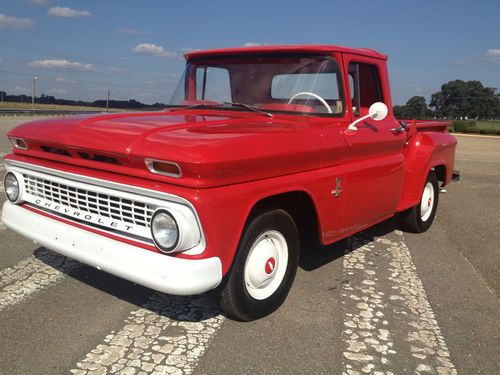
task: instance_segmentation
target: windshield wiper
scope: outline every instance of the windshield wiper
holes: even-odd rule
[[[229,106],[248,109],[249,110],[266,115],[268,117],[274,117],[273,114],[259,109],[254,106],[248,104],[235,102],[224,102],[221,104],[209,104],[201,103],[185,106],[177,106],[169,107],[173,110],[187,109],[200,108],[208,108],[215,107],[217,108],[225,106]]]
[[[181,106],[177,105],[173,106],[170,107],[171,110],[186,109],[198,108],[207,107],[207,108],[214,107],[220,107],[223,105],[221,104],[213,104],[197,103],[199,104],[195,104],[186,106]]]
[[[266,115],[266,116],[271,118],[274,117],[273,114],[259,109],[254,106],[248,104],[235,102],[223,102],[224,105],[229,105],[235,107],[243,108],[259,113]]]

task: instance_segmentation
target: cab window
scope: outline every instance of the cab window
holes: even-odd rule
[[[231,102],[231,93],[229,77],[229,73],[227,69],[216,67],[203,66],[196,69],[196,100],[202,101]]]

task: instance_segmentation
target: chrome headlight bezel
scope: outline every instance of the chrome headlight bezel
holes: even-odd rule
[[[175,251],[179,244],[180,239],[181,235],[180,231],[180,227],[177,221],[172,213],[165,209],[161,208],[156,210],[152,216],[150,225],[152,238],[157,248],[161,251],[165,253],[171,253]],[[155,227],[155,221],[159,220],[160,217],[166,218],[167,220],[171,220],[171,223],[175,228],[176,235],[174,243],[162,243],[162,240],[158,238],[158,231]],[[165,230],[164,228],[159,230]]]
[[[22,179],[15,173],[10,171],[5,174],[4,180],[4,189],[5,195],[8,201],[14,204],[19,204],[22,200],[22,196],[23,190]],[[9,193],[9,189],[17,189],[17,193],[14,197]],[[13,184],[12,178],[15,182]]]

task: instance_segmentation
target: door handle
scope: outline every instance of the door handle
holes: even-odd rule
[[[398,135],[402,133],[406,130],[406,128],[402,126],[399,127],[393,128],[392,127],[391,131],[394,135]]]

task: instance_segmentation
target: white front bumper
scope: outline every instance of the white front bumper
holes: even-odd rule
[[[201,293],[215,288],[220,284],[222,277],[222,268],[220,259],[216,257],[195,260],[176,258],[146,250],[87,231],[38,214],[7,201],[3,205],[2,220],[7,227],[37,242],[47,248],[112,274],[158,291],[178,295],[189,295]]]

